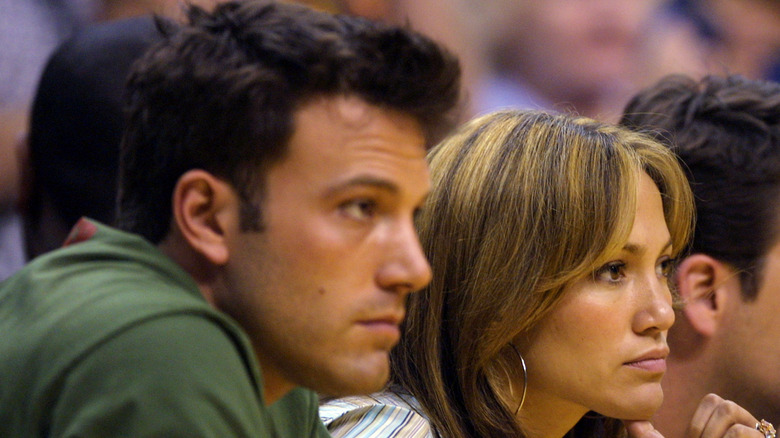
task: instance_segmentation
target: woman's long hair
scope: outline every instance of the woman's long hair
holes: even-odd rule
[[[410,297],[402,340],[392,353],[393,385],[416,396],[440,437],[525,436],[513,402],[522,388],[511,388],[511,381],[518,381],[519,359],[510,347],[511,341],[531,331],[561,298],[564,287],[607,261],[609,254],[621,248],[633,228],[637,186],[643,171],[650,175],[660,190],[666,220],[675,252],[684,251],[693,227],[693,202],[687,180],[674,155],[664,146],[641,134],[589,119],[534,111],[501,111],[473,120],[432,150],[429,156],[434,188],[418,220],[421,241],[433,268],[433,280],[426,289]],[[622,431],[620,422],[586,416],[570,434],[578,436],[591,436],[582,430],[600,429],[599,436],[614,436]]]

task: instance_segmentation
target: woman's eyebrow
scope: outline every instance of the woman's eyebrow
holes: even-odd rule
[[[633,255],[642,255],[646,251],[646,247],[642,245],[634,244],[629,242],[621,249]],[[671,238],[661,249],[660,253],[662,253],[668,249],[672,244]]]

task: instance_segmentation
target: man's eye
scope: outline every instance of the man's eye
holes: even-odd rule
[[[625,262],[610,262],[605,265],[594,272],[594,279],[602,281],[609,283],[617,283],[621,281],[625,276]]]
[[[364,220],[372,218],[376,212],[376,204],[373,200],[365,199],[359,199],[350,201],[342,205],[342,209],[347,216],[356,220]]]

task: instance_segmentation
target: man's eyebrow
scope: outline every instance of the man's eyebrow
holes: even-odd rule
[[[388,180],[370,176],[358,176],[336,184],[328,189],[326,192],[327,195],[333,195],[353,187],[370,187],[382,190],[395,194],[399,192],[399,188],[398,185]]]
[[[646,247],[637,244],[627,243],[622,249],[622,250],[634,255],[641,255],[646,251]],[[660,252],[662,253],[668,249],[672,244],[672,242],[670,239],[662,248]]]

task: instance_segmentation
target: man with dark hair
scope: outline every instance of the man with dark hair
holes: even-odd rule
[[[398,340],[406,296],[429,282],[430,268],[421,250],[412,221],[429,188],[425,152],[451,126],[458,98],[460,71],[456,60],[430,40],[412,31],[346,16],[333,16],[293,4],[246,0],[223,3],[210,13],[192,5],[187,24],[159,23],[163,36],[135,65],[129,79],[128,122],[120,159],[119,231],[85,218],[73,229],[67,247],[41,256],[0,287],[0,375],[0,436],[326,436],[317,414],[317,392],[331,396],[380,390],[389,375],[388,352]]]
[[[34,97],[26,143],[20,148],[22,175],[22,203],[26,256],[31,259],[61,246],[71,228],[81,216],[86,216],[111,225],[115,219],[119,150],[123,127],[123,101],[126,81],[132,64],[160,35],[151,17],[139,17],[87,27],[60,45],[48,60]]]
[[[776,340],[780,330],[780,233],[780,84],[746,79],[739,76],[704,78],[700,83],[683,76],[672,76],[639,93],[627,104],[621,124],[650,132],[673,147],[686,168],[696,200],[697,223],[689,254],[679,265],[676,275],[679,295],[683,302],[676,323],[669,332],[670,355],[664,383],[665,401],[653,420],[656,428],[668,437],[684,436],[686,426],[701,397],[708,393],[715,393],[744,407],[756,416],[775,424],[780,422],[780,349]]]

